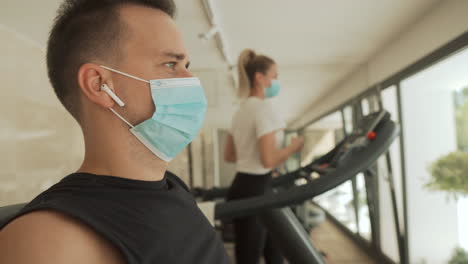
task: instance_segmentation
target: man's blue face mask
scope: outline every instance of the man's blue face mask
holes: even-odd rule
[[[131,127],[130,131],[137,137],[137,139],[156,155],[163,160],[169,162],[189,144],[197,134],[203,123],[207,107],[207,103],[204,91],[198,78],[184,78],[164,79],[146,80],[121,72],[105,66],[101,67],[116,73],[150,84],[152,99],[155,106],[155,112],[151,118],[135,126],[131,124],[116,112],[114,109],[110,108],[111,111]]]

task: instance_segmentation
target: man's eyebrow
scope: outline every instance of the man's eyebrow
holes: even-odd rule
[[[163,56],[168,57],[175,58],[173,59],[180,60],[184,60],[186,57],[186,55],[182,53],[169,52],[165,52],[164,51]]]

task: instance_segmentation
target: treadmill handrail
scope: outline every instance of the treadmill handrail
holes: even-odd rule
[[[318,158],[306,166],[287,173],[278,177],[273,178],[271,184],[272,187],[276,187],[294,183],[294,181],[298,179],[303,178],[303,172],[308,174],[315,170],[315,166],[324,162],[322,161],[328,160],[331,155],[332,157],[339,148],[344,144],[345,140],[340,141],[333,149],[323,156]],[[217,187],[206,190],[201,188],[196,188],[192,191],[194,195],[201,198],[205,201],[210,200],[221,198],[225,198],[228,192],[230,187]]]
[[[280,192],[267,194],[250,198],[217,203],[215,206],[215,218],[219,219],[239,217],[257,214],[264,210],[283,207],[299,203],[312,198],[333,188],[352,178],[361,172],[372,166],[381,155],[386,152],[394,140],[399,134],[399,126],[389,119],[379,124],[377,128],[377,138],[365,148],[356,151],[352,157],[364,156],[364,161],[357,163],[354,159],[345,161],[337,168],[331,172],[302,186],[296,186]]]

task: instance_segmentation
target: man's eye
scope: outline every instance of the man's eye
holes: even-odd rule
[[[167,63],[166,63],[163,65],[169,68],[174,69],[177,63],[175,62],[169,62]]]

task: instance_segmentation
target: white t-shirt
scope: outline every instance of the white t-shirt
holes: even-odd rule
[[[285,122],[274,112],[270,102],[256,97],[250,97],[243,102],[233,118],[231,130],[231,135],[233,136],[237,159],[236,166],[237,171],[252,174],[266,174],[272,170],[264,167],[261,162],[259,148],[259,138],[264,135],[276,131],[276,147],[278,148],[282,146],[284,135],[283,131],[286,126]]]

